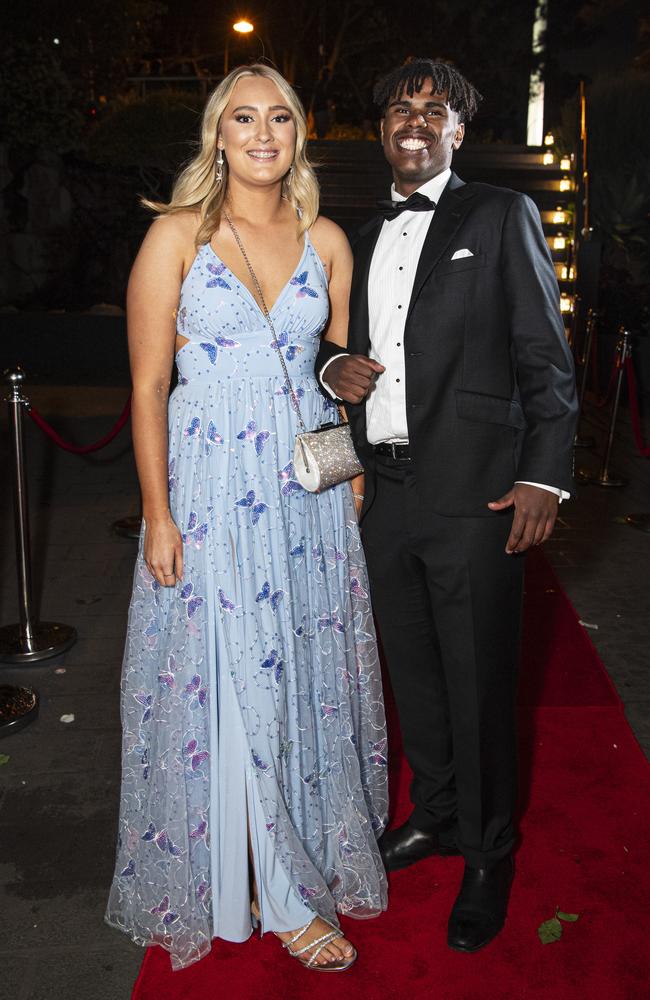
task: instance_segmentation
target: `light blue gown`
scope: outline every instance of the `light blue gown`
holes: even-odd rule
[[[364,558],[349,483],[315,495],[304,492],[293,478],[292,456],[297,424],[268,324],[253,297],[207,245],[201,248],[181,289],[177,331],[189,341],[177,354],[179,383],[169,402],[169,487],[171,511],[184,539],[184,579],[172,589],[160,588],[145,566],[141,539],[130,609],[122,680],[123,772],[117,860],[106,919],[142,945],[157,943],[169,950],[174,968],[182,968],[208,953],[213,937],[242,942],[251,934],[248,845],[250,832],[264,930],[296,930],[317,913],[336,925],[338,913],[364,918],[379,914],[386,906],[386,880],[376,843],[387,816],[386,736],[379,667]],[[327,277],[307,234],[300,263],[270,311],[308,429],[338,418],[334,407],[319,393],[313,371],[320,335],[328,317]]]

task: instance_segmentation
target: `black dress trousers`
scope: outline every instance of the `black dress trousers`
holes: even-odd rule
[[[515,715],[524,557],[504,553],[512,522],[512,512],[473,518],[440,516],[424,506],[418,494],[417,471],[410,463],[377,456],[376,496],[361,525],[374,607],[397,706],[406,756],[413,772],[411,823],[418,829],[438,833],[442,843],[455,842],[470,865],[481,867],[505,856],[513,849],[515,837],[513,821],[517,780]]]

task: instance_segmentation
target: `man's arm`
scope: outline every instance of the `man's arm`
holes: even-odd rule
[[[521,402],[527,424],[514,486],[505,496],[487,505],[494,510],[501,510],[513,505],[515,509],[512,530],[506,546],[508,552],[521,552],[548,539],[554,527],[560,497],[571,490],[572,449],[577,411],[573,365],[559,308],[559,292],[551,257],[544,236],[538,211],[533,202],[524,195],[516,195],[510,204],[504,224],[502,239],[501,275],[509,307],[512,345]],[[543,482],[552,484],[557,494],[542,486]]]

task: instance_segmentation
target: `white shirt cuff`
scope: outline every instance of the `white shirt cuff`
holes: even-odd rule
[[[560,504],[564,499],[565,500],[570,498],[571,494],[558,488],[543,484],[524,481],[518,481],[514,484],[529,485],[534,486],[548,491],[558,496]]]
[[[330,364],[338,358],[347,356],[346,352],[343,352],[334,356],[329,359],[320,370],[319,375],[319,380],[324,388],[334,400],[339,398],[330,386],[325,382],[323,377],[326,370]]]

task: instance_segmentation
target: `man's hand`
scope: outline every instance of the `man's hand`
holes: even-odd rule
[[[524,484],[517,484],[509,492],[497,501],[487,503],[490,509],[496,511],[502,510],[514,505],[515,510],[512,527],[506,546],[506,552],[510,554],[524,552],[533,545],[538,545],[548,540],[552,533],[558,513],[559,499],[557,495],[547,490]]]
[[[323,379],[333,390],[337,396],[347,402],[355,404],[361,403],[371,389],[377,375],[385,371],[385,367],[373,360],[363,355],[346,355],[335,359],[328,366]]]

